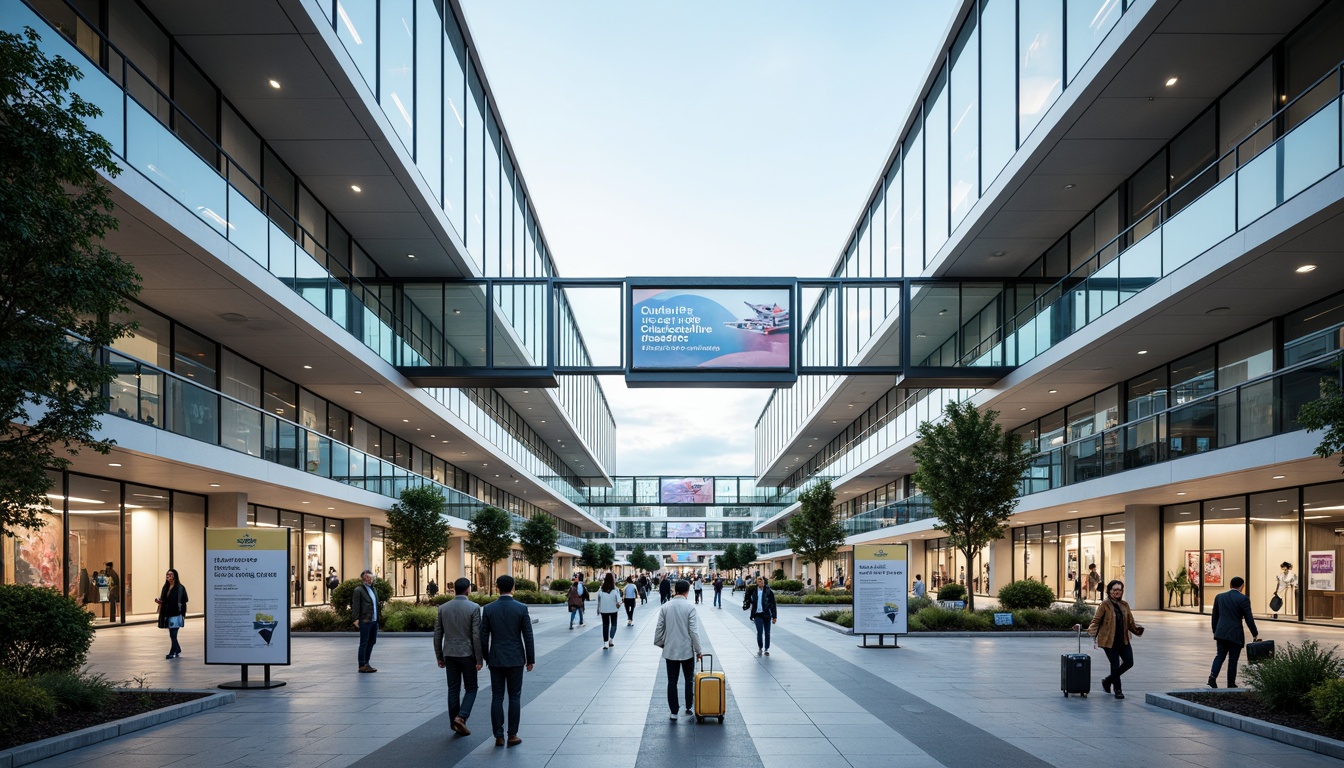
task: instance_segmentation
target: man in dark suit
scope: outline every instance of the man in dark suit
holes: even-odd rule
[[[1254,640],[1258,640],[1258,630],[1253,618],[1251,602],[1243,592],[1244,580],[1240,577],[1233,577],[1230,582],[1230,589],[1220,594],[1215,598],[1211,615],[1213,632],[1218,650],[1207,682],[1211,688],[1217,688],[1217,678],[1225,660],[1230,656],[1227,678],[1227,688],[1236,688],[1237,663],[1246,640],[1242,626],[1243,619]]]
[[[372,673],[378,670],[370,666],[371,652],[377,640],[378,618],[378,601],[373,585],[373,573],[366,569],[361,574],[362,584],[356,586],[352,594],[351,606],[354,623],[360,634],[360,640],[358,652],[358,671],[362,673]]]
[[[496,746],[505,746],[504,694],[507,687],[509,702],[507,745],[512,748],[523,741],[517,736],[521,711],[521,692],[524,670],[533,671],[535,663],[535,652],[530,615],[527,606],[511,597],[516,582],[511,575],[503,575],[496,579],[500,597],[483,608],[480,633],[482,650],[490,669],[492,690],[491,719]]]

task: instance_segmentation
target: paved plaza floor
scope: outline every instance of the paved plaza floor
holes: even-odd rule
[[[590,609],[585,627],[570,631],[563,606],[532,607],[538,653],[536,671],[525,675],[520,746],[497,749],[490,734],[488,669],[469,723],[473,735],[459,738],[449,729],[444,676],[435,663],[431,638],[382,635],[372,656],[376,675],[355,672],[357,637],[294,637],[291,666],[274,670],[289,685],[275,690],[239,692],[237,703],[42,761],[41,768],[106,765],[121,768],[220,766],[335,768],[342,766],[525,766],[529,768],[743,768],[785,766],[877,768],[891,766],[1215,766],[1219,768],[1339,766],[1334,759],[1146,705],[1143,693],[1202,686],[1214,649],[1206,617],[1146,611],[1137,618],[1149,631],[1135,642],[1136,667],[1125,676],[1125,701],[1102,694],[1099,685],[1106,664],[1103,652],[1093,651],[1093,692],[1089,698],[1063,697],[1058,689],[1059,654],[1075,650],[1075,640],[1050,637],[902,638],[900,650],[861,649],[856,640],[805,621],[816,606],[781,606],[769,657],[758,658],[753,630],[737,598],[721,610],[700,606],[702,640],[728,678],[728,721],[696,724],[692,716],[669,721],[660,651],[652,643],[657,601],[638,607],[633,628],[621,618],[614,650],[602,650],[599,618]],[[167,633],[148,625],[100,631],[90,657],[92,667],[117,679],[146,678],[152,687],[207,688],[237,677],[237,668],[203,666],[199,619],[182,631],[183,656],[166,662]],[[1309,637],[1344,646],[1344,630],[1265,623],[1261,635],[1284,643]]]

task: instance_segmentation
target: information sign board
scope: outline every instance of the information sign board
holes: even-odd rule
[[[903,544],[855,545],[854,550],[854,571],[852,580],[854,617],[853,633],[858,634],[904,634],[908,632],[907,615],[908,594],[907,573],[908,547]]]
[[[209,528],[206,533],[205,618],[205,663],[235,665],[290,665],[290,642],[288,605],[290,528]]]

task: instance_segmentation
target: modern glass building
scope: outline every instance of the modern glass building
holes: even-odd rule
[[[84,451],[68,472],[54,474],[47,526],[3,540],[2,580],[65,589],[110,623],[151,615],[165,568],[176,567],[189,587],[203,583],[205,527],[280,526],[291,528],[294,604],[323,603],[327,572],[351,579],[369,567],[405,592],[417,583],[384,549],[386,511],[403,488],[434,484],[447,495],[454,543],[418,582],[467,572],[487,581],[462,548],[467,522],[486,503],[507,509],[519,523],[533,514],[552,517],[562,534],[555,570],[563,571],[584,534],[609,530],[584,508],[586,487],[609,484],[616,425],[594,376],[565,376],[554,389],[416,386],[401,372],[406,366],[478,366],[489,346],[495,360],[527,364],[550,353],[541,292],[524,283],[453,289],[443,281],[459,278],[543,278],[557,274],[554,258],[459,6],[442,0],[384,0],[185,4],[166,0],[17,0],[0,5],[0,30],[37,30],[44,50],[76,64],[85,76],[72,88],[103,111],[90,125],[108,140],[122,172],[110,184],[122,226],[106,243],[145,278],[132,312],[139,330],[102,353],[118,372],[102,432],[118,444],[109,456]],[[567,306],[556,309],[567,360],[586,354]],[[113,573],[109,590],[100,591],[98,573]]]
[[[836,334],[822,294],[804,331],[804,354],[841,355],[848,365],[888,354],[902,324],[916,325],[910,359],[940,366],[1005,365],[1016,369],[990,387],[934,388],[916,378],[815,377],[775,392],[756,422],[756,482],[792,493],[824,478],[834,482],[851,543],[910,542],[914,566],[931,583],[958,580],[982,594],[1022,577],[1049,583],[1062,600],[1097,599],[1096,580],[1125,579],[1135,607],[1204,612],[1233,576],[1244,576],[1255,611],[1264,615],[1288,563],[1294,578],[1278,620],[1344,623],[1344,531],[1339,467],[1312,454],[1319,438],[1296,423],[1300,406],[1318,395],[1322,377],[1336,377],[1344,325],[1344,181],[1341,122],[1344,2],[1241,3],[1109,0],[962,0],[919,94],[830,271],[835,276],[914,278],[908,318],[876,288],[845,296],[844,331]],[[946,402],[967,398],[998,413],[1035,452],[1009,535],[968,564],[932,528],[929,509],[910,480],[916,426],[939,416]],[[796,504],[755,529],[771,533]],[[932,277],[961,279],[960,287],[918,282]]]

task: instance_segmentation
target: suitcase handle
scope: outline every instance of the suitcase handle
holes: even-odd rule
[[[709,671],[713,672],[714,670],[712,662],[713,654],[702,654],[700,660],[700,668],[702,672],[705,671],[705,659],[710,659]]]

